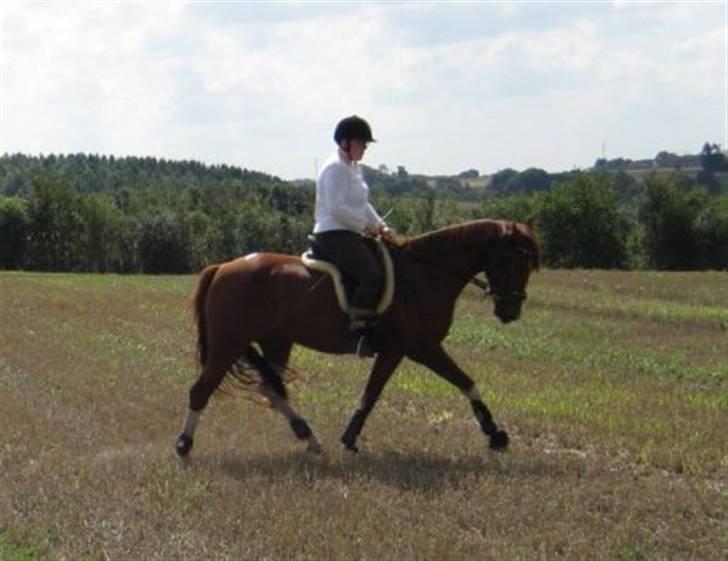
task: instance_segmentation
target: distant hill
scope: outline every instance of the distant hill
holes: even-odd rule
[[[287,182],[277,177],[235,166],[221,165],[208,165],[194,161],[176,161],[146,157],[120,157],[86,154],[31,156],[20,154],[4,155],[0,159],[0,195],[11,196],[16,195],[27,196],[31,191],[34,177],[52,177],[62,179],[77,192],[84,193],[147,189],[179,191],[213,185],[230,184],[242,187],[267,188],[285,186],[301,187],[307,190],[314,188],[314,181],[304,180]],[[419,198],[429,196],[433,191],[442,198],[470,201],[480,200],[486,193],[497,195],[523,194],[550,189],[553,184],[569,180],[577,171],[549,173],[539,168],[529,168],[521,171],[506,168],[492,174],[482,174],[476,169],[466,170],[456,175],[427,175],[409,172],[401,165],[394,172],[382,165],[378,169],[363,165],[365,177],[374,195],[396,198]],[[626,185],[632,182],[640,184],[648,173],[669,174],[679,172],[691,180],[700,182],[703,154],[678,155],[662,150],[652,159],[633,160],[622,158],[596,160],[594,166],[583,171],[600,171],[619,175],[619,181],[628,191],[637,192],[637,187]],[[714,174],[718,192],[728,192],[728,172],[720,171]],[[717,145],[706,144],[704,150],[719,149]]]
[[[77,192],[82,193],[117,191],[121,189],[135,190],[149,187],[181,191],[189,187],[225,183],[239,183],[271,186],[286,183],[281,179],[262,173],[227,165],[207,165],[194,161],[177,161],[145,157],[124,157],[84,154],[33,156],[21,154],[4,155],[0,159],[0,195],[29,195],[34,177],[51,177],[63,179]]]

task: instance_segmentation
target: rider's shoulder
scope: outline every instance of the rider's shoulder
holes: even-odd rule
[[[350,166],[345,162],[338,160],[331,160],[325,164],[325,165],[321,171],[320,175],[322,179],[324,178],[333,180],[346,178],[346,177],[350,176],[351,172]]]

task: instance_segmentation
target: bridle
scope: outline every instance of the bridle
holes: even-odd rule
[[[495,302],[507,300],[517,300],[523,303],[527,298],[527,294],[525,290],[501,290],[494,288],[490,282],[486,279],[481,279],[476,276],[469,280],[469,283],[474,285],[484,291],[484,297],[490,296]],[[533,253],[527,249],[516,245],[513,252],[525,255],[531,263],[534,258]],[[508,255],[509,259],[515,255]],[[483,270],[485,273],[485,266]]]
[[[491,297],[496,303],[500,300],[517,299],[522,302],[527,299],[527,295],[526,291],[516,290],[510,290],[506,291],[494,290],[488,281],[474,276],[469,282],[471,284],[483,290],[484,297]]]

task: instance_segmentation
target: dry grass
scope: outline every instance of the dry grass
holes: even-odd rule
[[[405,363],[373,413],[360,441],[363,451],[355,457],[341,451],[337,443],[366,377],[368,362],[296,350],[293,364],[306,375],[292,390],[297,405],[317,429],[328,453],[320,458],[306,456],[280,417],[243,399],[216,399],[203,417],[189,465],[179,464],[172,449],[185,409],[185,394],[194,376],[192,326],[186,310],[191,278],[1,274],[0,357],[0,560],[215,559],[475,559],[522,560],[561,559],[728,559],[728,274],[667,274],[546,271],[534,278],[523,320],[500,327],[474,293],[464,295],[448,344],[460,363],[475,377],[497,418],[511,431],[513,446],[507,455],[492,455],[471,419],[468,405],[454,390],[411,363]]]

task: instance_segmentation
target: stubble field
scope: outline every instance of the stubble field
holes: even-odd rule
[[[295,404],[318,432],[326,452],[321,458],[307,455],[279,415],[238,395],[218,396],[203,415],[189,464],[178,463],[173,448],[186,406],[186,393],[195,376],[194,331],[188,306],[194,278],[0,273],[0,560],[168,560],[395,559],[548,560],[553,559],[678,560],[728,560],[728,274],[543,271],[533,278],[522,320],[504,327],[491,315],[492,303],[469,289],[462,296],[447,346],[461,366],[476,379],[484,399],[513,440],[508,454],[493,454],[473,421],[468,402],[454,389],[413,363],[403,363],[370,418],[360,440],[361,454],[350,455],[337,442],[356,404],[371,362],[296,349],[291,364],[304,375],[290,387]]]

